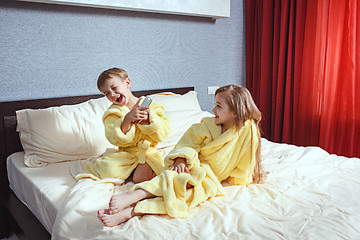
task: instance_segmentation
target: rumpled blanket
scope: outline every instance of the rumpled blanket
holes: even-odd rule
[[[224,194],[224,190],[221,184],[222,181],[227,180],[230,184],[245,185],[252,183],[254,170],[256,162],[256,151],[259,146],[259,138],[257,125],[251,120],[247,120],[244,125],[240,130],[234,127],[221,134],[221,127],[215,124],[214,117],[203,118],[200,124],[195,124],[187,130],[174,149],[165,159],[166,169],[170,169],[173,165],[174,161],[177,157],[181,157],[186,158],[187,166],[190,173],[180,173],[170,170],[166,170],[152,180],[137,184],[130,190],[143,189],[158,197],[143,200],[137,203],[135,207],[135,212],[139,213],[154,214],[167,214],[172,217],[186,218],[188,215],[188,210],[212,197]],[[187,184],[191,184],[192,188],[186,188]]]
[[[107,139],[114,145],[119,147],[117,151],[105,155],[99,158],[95,162],[89,161],[86,164],[86,170],[76,176],[77,180],[84,178],[90,178],[96,180],[108,178],[116,178],[126,180],[138,165],[147,162],[155,173],[159,175],[164,165],[163,157],[156,149],[157,144],[167,138],[171,130],[170,124],[163,106],[155,101],[153,101],[148,109],[150,125],[138,124],[132,125],[130,130],[125,135],[120,128],[126,114],[130,111],[128,107],[123,107],[113,104],[109,108],[104,114],[103,119]],[[143,102],[144,97],[141,97]]]
[[[360,158],[347,158],[330,154],[317,147],[298,147],[293,145],[274,143],[262,138],[261,153],[263,167],[267,173],[260,184],[240,185],[229,185],[223,182],[226,195],[212,198],[197,207],[190,209],[188,218],[172,218],[167,215],[145,215],[133,218],[121,225],[114,227],[106,227],[97,217],[97,210],[107,208],[109,201],[114,194],[127,191],[133,187],[133,183],[129,182],[125,184],[115,183],[115,179],[106,179],[99,181],[87,179],[80,180],[64,201],[57,214],[52,233],[52,240],[118,240],[149,239],[153,240],[164,239],[178,240],[189,239],[223,240],[234,239],[247,239],[251,240],[266,239],[303,239],[332,240],[359,239],[360,235],[360,180],[358,176],[360,169]],[[30,169],[34,172],[42,169]]]

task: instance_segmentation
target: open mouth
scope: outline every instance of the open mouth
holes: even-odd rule
[[[124,96],[120,94],[118,98],[115,99],[115,102],[121,103],[124,97],[122,97]]]

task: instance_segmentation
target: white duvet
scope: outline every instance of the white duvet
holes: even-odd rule
[[[120,186],[121,181],[114,179],[106,179],[101,181],[83,180],[79,181],[71,191],[63,203],[57,215],[52,232],[52,239],[180,239],[326,239],[360,239],[360,158],[347,158],[329,154],[320,148],[314,147],[303,148],[285,144],[278,144],[262,139],[262,150],[261,154],[264,168],[268,173],[261,184],[245,186],[226,186],[226,196],[213,198],[192,210],[187,219],[174,219],[167,216],[148,215],[141,217],[136,217],[119,226],[109,228],[104,226],[97,218],[97,210],[101,208],[107,208],[110,198],[116,193],[125,191],[131,187],[132,183]]]

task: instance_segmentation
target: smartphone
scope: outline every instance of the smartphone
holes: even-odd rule
[[[147,107],[151,104],[152,100],[151,98],[147,96],[147,98],[146,96],[140,107]]]

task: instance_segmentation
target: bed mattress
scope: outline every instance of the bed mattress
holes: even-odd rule
[[[347,158],[329,154],[320,148],[314,147],[298,147],[291,145],[274,143],[262,138],[262,151],[263,167],[268,172],[260,185],[252,184],[248,186],[225,186],[226,196],[213,198],[191,210],[187,219],[175,219],[165,216],[149,215],[133,218],[119,227],[107,228],[96,218],[96,210],[107,205],[109,201],[101,196],[109,193],[108,189],[91,181],[77,185],[70,172],[73,162],[51,164],[45,167],[29,168],[25,166],[22,152],[13,154],[7,159],[10,187],[18,197],[34,214],[52,235],[53,239],[67,239],[70,235],[75,239],[208,239],[359,239],[360,235],[360,180],[358,176],[360,168],[360,158]]]
[[[51,164],[45,167],[31,168],[25,166],[24,161],[24,152],[18,152],[11,155],[7,158],[7,166],[9,182],[10,187],[17,197],[24,203],[46,228],[49,233],[51,233],[54,222],[62,203],[70,190],[75,184],[76,182],[69,172],[73,162],[67,162]]]

